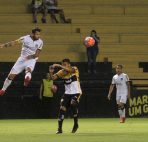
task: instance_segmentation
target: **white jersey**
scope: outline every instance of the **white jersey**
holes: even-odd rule
[[[24,36],[20,38],[21,42],[22,42],[22,46],[21,57],[28,57],[26,56],[31,55],[35,54],[37,49],[40,49],[41,50],[43,46],[43,42],[40,38],[37,40],[33,40],[30,35],[26,35],[28,36]]]
[[[112,84],[116,85],[116,90],[117,88],[116,95],[119,96],[126,95],[127,97],[128,93],[128,88],[127,83],[129,80],[129,78],[127,74],[123,73],[119,75],[118,74],[114,75],[112,80]]]

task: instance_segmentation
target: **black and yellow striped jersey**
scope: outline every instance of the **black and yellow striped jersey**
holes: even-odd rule
[[[58,77],[64,80],[65,90],[65,94],[82,94],[81,87],[80,87],[79,72],[78,68],[74,66],[75,67],[71,67],[75,70],[74,73],[70,73],[66,71],[63,69],[62,69],[58,72],[56,74]]]

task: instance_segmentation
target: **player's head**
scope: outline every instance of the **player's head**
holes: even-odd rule
[[[97,32],[94,30],[92,30],[91,33],[91,35],[97,35]]]
[[[46,73],[46,79],[49,80],[50,78],[50,74],[48,73]]]
[[[71,66],[70,59],[63,59],[62,61],[62,65],[66,67],[70,67]]]
[[[33,40],[37,40],[41,37],[40,36],[41,29],[37,28],[33,29],[32,30],[32,37],[35,39]]]
[[[121,74],[122,73],[123,65],[119,64],[117,65],[116,66],[116,72],[117,74]]]

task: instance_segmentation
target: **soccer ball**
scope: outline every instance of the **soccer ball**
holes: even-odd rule
[[[90,47],[94,45],[95,44],[95,40],[91,37],[85,37],[84,41],[84,45],[87,47]]]
[[[52,85],[51,90],[52,93],[56,93],[57,91],[57,86],[56,85]]]

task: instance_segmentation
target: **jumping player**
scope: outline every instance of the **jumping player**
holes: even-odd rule
[[[125,121],[125,107],[127,100],[127,98],[130,98],[130,86],[129,79],[128,75],[122,72],[123,66],[121,65],[117,65],[116,68],[116,75],[113,76],[112,83],[110,86],[109,93],[108,92],[108,97],[109,101],[111,99],[111,95],[114,87],[116,84],[116,90],[117,88],[116,95],[116,99],[118,107],[118,111],[120,118],[120,123],[124,123]]]
[[[75,133],[77,130],[79,126],[78,125],[78,106],[80,97],[82,93],[79,80],[79,72],[77,67],[72,67],[69,59],[65,59],[62,61],[62,65],[58,64],[53,64],[53,65],[49,67],[49,70],[50,76],[52,80],[56,80],[56,79],[60,78],[64,80],[65,89],[65,93],[62,98],[60,104],[59,116],[58,123],[58,129],[57,134],[63,133],[62,132],[62,125],[64,118],[65,113],[68,108],[70,107],[72,109],[74,121],[74,125],[72,131],[72,133]],[[53,74],[54,70],[54,68],[60,68],[62,69],[55,74]]]
[[[9,86],[16,76],[24,70],[25,70],[25,74],[24,85],[25,86],[27,87],[31,79],[31,73],[33,72],[35,65],[40,53],[43,46],[43,42],[40,38],[40,34],[41,30],[42,29],[36,28],[32,30],[32,34],[31,35],[27,35],[20,38],[16,40],[3,44],[0,45],[0,48],[9,47],[18,44],[18,43],[22,43],[22,48],[20,57],[18,59],[12,68],[8,76],[4,82],[2,89],[0,91],[0,96],[4,95],[4,94],[6,90]]]

